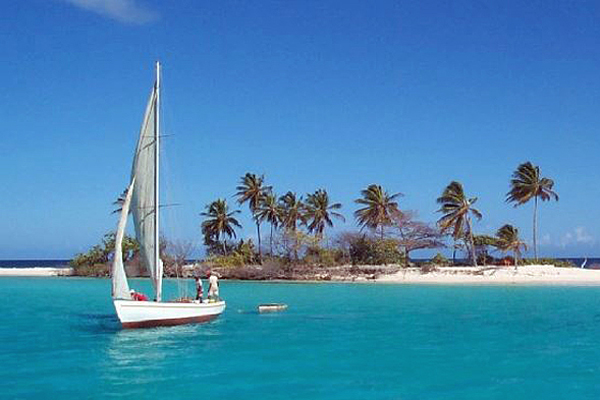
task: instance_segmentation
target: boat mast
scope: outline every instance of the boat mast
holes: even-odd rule
[[[155,172],[154,176],[155,180],[154,191],[155,202],[154,213],[154,224],[155,230],[154,235],[154,239],[156,282],[156,301],[160,303],[162,294],[162,265],[160,259],[159,226],[159,153],[160,121],[159,117],[160,113],[160,64],[157,60],[156,65],[156,90],[155,111],[154,115],[155,119],[154,124],[155,122]]]

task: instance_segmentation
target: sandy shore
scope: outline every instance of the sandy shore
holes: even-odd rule
[[[56,276],[65,276],[72,275],[72,268],[57,268],[39,267],[34,268],[0,268],[0,277],[5,276],[41,277]]]
[[[600,285],[600,270],[595,270],[575,268],[562,268],[546,265],[521,266],[515,271],[514,267],[483,266],[479,267],[441,267],[436,271],[428,273],[422,273],[418,268],[411,268],[400,271],[396,274],[379,276],[375,281],[385,283],[401,283],[444,284],[550,284]]]
[[[600,270],[595,270],[575,268],[562,268],[546,265],[521,266],[515,271],[514,267],[483,266],[477,267],[441,267],[432,272],[424,273],[418,268],[405,268],[394,274],[380,275],[374,279],[368,279],[363,277],[353,278],[347,276],[341,277],[332,276],[332,281],[373,282],[392,284],[497,284],[501,285],[512,284],[590,285],[600,285]],[[0,268],[0,277],[14,276],[33,277],[67,276],[72,274],[72,269],[68,268]]]

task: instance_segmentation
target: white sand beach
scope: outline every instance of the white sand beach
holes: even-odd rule
[[[535,284],[570,285],[600,285],[600,270],[573,268],[561,268],[550,265],[532,265],[528,266],[520,266],[516,271],[514,267],[483,266],[477,267],[440,267],[435,272],[423,273],[417,268],[410,268],[402,270],[395,274],[378,276],[374,281],[383,283],[410,284],[420,283],[425,284]]]
[[[0,277],[16,276],[27,277],[37,277],[60,276],[67,276],[72,275],[73,272],[71,268],[61,268],[39,267],[33,268],[0,268]]]
[[[521,266],[515,271],[514,267],[483,266],[475,267],[440,267],[432,272],[424,273],[418,268],[406,268],[394,274],[388,274],[380,275],[374,279],[341,277],[332,276],[332,281],[372,282],[390,284],[496,284],[500,285],[511,284],[587,285],[600,285],[600,270],[575,268],[561,268],[550,265],[531,265],[529,266]],[[0,268],[0,277],[17,276],[28,277],[70,276],[73,272],[71,268],[50,268],[38,267],[36,268]]]

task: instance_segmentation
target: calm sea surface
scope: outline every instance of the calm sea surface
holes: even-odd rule
[[[421,286],[352,284],[278,284],[222,282],[221,291],[229,305],[222,317],[209,324],[139,330],[121,330],[112,309],[109,280],[77,278],[0,278],[3,323],[0,327],[0,398],[32,398],[89,399],[94,398],[239,399],[600,399],[600,287],[492,286]],[[253,311],[259,302],[286,302],[290,308],[284,313],[260,315]],[[175,296],[179,290],[174,280],[166,282],[167,292]],[[146,282],[133,280],[132,287],[149,292]]]

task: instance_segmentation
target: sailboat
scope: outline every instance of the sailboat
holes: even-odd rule
[[[159,214],[160,210],[159,197],[160,98],[160,64],[156,62],[156,80],[151,92],[141,128],[133,162],[130,183],[123,203],[115,240],[115,253],[112,269],[112,297],[117,316],[124,328],[138,328],[206,322],[220,315],[226,307],[225,301],[162,301],[163,267],[159,252]],[[136,237],[140,246],[141,259],[147,270],[151,280],[155,296],[153,301],[140,301],[134,299],[130,290],[122,258],[122,245],[129,212],[133,215]]]

